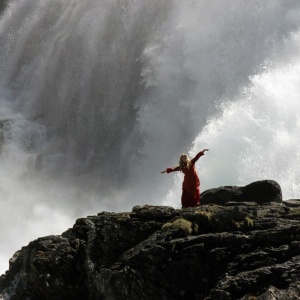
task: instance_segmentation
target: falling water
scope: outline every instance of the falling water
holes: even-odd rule
[[[0,19],[0,155],[1,168],[0,195],[2,211],[1,230],[2,245],[0,249],[1,271],[6,271],[8,258],[22,246],[38,236],[60,233],[74,223],[74,219],[104,210],[127,210],[138,204],[165,204],[180,207],[180,175],[160,175],[160,171],[176,163],[180,153],[190,151],[191,155],[204,148],[211,148],[210,152],[198,162],[202,190],[226,184],[238,185],[265,178],[277,180],[282,186],[285,199],[299,197],[300,187],[297,168],[300,155],[299,141],[299,90],[300,2],[290,0],[248,1],[232,0],[195,0],[187,1],[165,0],[142,1],[132,0],[12,0],[7,2]]]

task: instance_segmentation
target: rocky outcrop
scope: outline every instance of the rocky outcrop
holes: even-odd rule
[[[231,186],[226,186],[208,190],[201,194],[201,204],[217,204],[222,205],[228,202],[233,201],[242,202],[240,201],[248,202],[252,201],[261,204],[269,202],[282,202],[282,192],[280,187],[278,183],[272,180],[263,180],[261,181],[257,181],[243,187]]]
[[[113,213],[103,212],[95,216],[78,219],[73,227],[59,236],[50,236],[37,239],[16,253],[10,261],[10,269],[1,278],[0,284],[3,297],[10,300],[39,299],[74,299],[198,299],[212,300],[221,299],[261,300],[274,299],[300,299],[300,200],[279,201],[277,197],[275,202],[265,202],[258,204],[254,200],[258,198],[223,201],[223,205],[215,204],[208,204],[193,208],[178,210],[171,207],[151,206],[135,206],[131,212],[123,213]]]

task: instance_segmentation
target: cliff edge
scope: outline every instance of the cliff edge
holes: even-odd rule
[[[0,289],[3,299],[20,300],[29,299],[33,300],[120,299],[142,300],[153,299],[203,299],[207,300],[226,299],[256,300],[279,299],[300,299],[300,200],[282,201],[281,190],[276,182],[267,180],[254,183],[245,187],[222,187],[204,192],[201,196],[202,205],[194,208],[178,210],[171,207],[155,206],[135,206],[131,212],[121,213],[102,212],[95,216],[78,219],[73,227],[61,235],[43,237],[33,241],[27,246],[16,252],[10,260],[9,270],[0,278]]]

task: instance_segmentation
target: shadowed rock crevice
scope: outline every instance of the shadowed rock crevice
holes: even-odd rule
[[[131,212],[121,213],[102,212],[95,216],[78,219],[74,225],[60,236],[50,236],[37,239],[15,253],[10,262],[10,268],[1,278],[0,282],[3,299],[20,300],[27,299],[88,299],[92,300],[109,299],[202,299],[206,300],[225,299],[257,300],[280,299],[300,299],[300,199],[282,201],[281,190],[275,181],[262,181],[243,187],[225,187],[206,191],[201,195],[202,205],[192,208],[178,210],[171,207],[155,206],[135,206]]]

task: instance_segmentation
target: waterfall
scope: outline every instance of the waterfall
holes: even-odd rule
[[[188,152],[192,155],[205,147],[211,150],[197,163],[202,189],[231,184],[238,185],[265,178],[277,180],[282,186],[285,199],[299,196],[297,163],[299,159],[299,117],[298,91],[300,3],[295,0],[246,0],[195,0],[187,1],[165,0],[140,1],[134,0],[9,0],[0,17],[0,158],[1,166],[0,197],[4,215],[1,221],[1,238],[8,241],[0,250],[2,267],[14,251],[38,236],[49,234],[59,234],[74,222],[74,218],[107,210],[122,211],[140,204],[166,204],[179,207],[182,176],[178,175],[160,175],[160,171],[177,163],[179,153]]]

